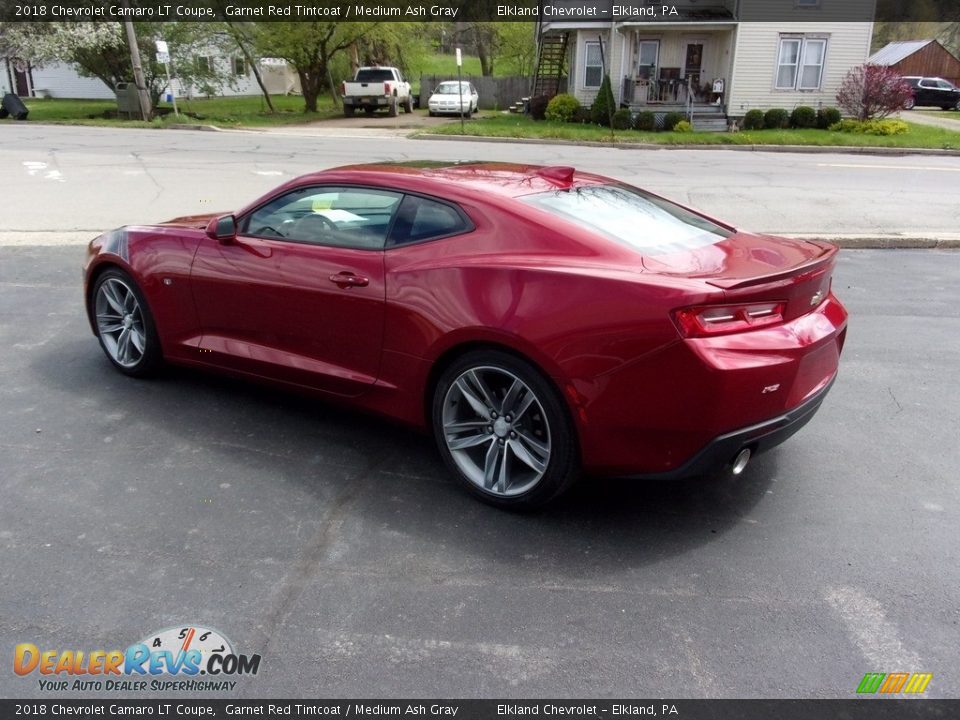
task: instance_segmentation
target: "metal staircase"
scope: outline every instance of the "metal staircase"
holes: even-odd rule
[[[559,34],[553,34],[539,35],[537,63],[531,96],[545,95],[551,98],[559,92],[561,81],[565,74],[568,38],[569,33],[565,32]]]

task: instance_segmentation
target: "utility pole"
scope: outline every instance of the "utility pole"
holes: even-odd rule
[[[150,100],[145,81],[139,49],[135,32],[132,21],[127,20],[124,23],[128,45],[131,57],[135,83],[137,88],[142,117],[143,120],[149,120],[152,112]]]

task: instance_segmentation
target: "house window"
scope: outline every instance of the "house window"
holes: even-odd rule
[[[213,64],[211,57],[205,56],[197,56],[195,59],[195,63],[196,71],[203,74],[211,72]]]
[[[592,41],[585,43],[585,62],[584,87],[598,87],[601,85],[603,76],[603,68],[601,46],[600,42]]]
[[[246,65],[245,60],[241,57],[234,57],[232,60],[232,64],[233,74],[237,76],[246,76]]]
[[[821,87],[826,45],[826,38],[786,37],[780,40],[776,81],[775,88],[780,89],[816,90]]]

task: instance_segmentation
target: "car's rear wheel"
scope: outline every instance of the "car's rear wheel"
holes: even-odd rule
[[[398,117],[398,100],[396,96],[395,96],[390,99],[388,107],[388,117]]]
[[[439,379],[433,396],[432,417],[435,439],[447,465],[470,492],[486,502],[502,508],[524,509],[542,505],[560,494],[574,482],[579,472],[579,460],[574,427],[559,393],[537,369],[524,360],[496,350],[469,352],[450,365]]]
[[[907,110],[911,110],[915,108],[916,103],[914,98],[908,98],[904,105],[904,109]]]
[[[356,108],[352,105],[344,105],[343,110],[345,117],[353,117]]]
[[[403,106],[404,112],[409,114],[413,112],[413,100],[412,96],[408,96],[404,101]]]
[[[118,269],[106,270],[97,280],[93,292],[93,305],[95,325],[98,338],[107,357],[118,370],[130,376],[143,377],[154,373],[162,362],[162,353],[154,322],[144,297],[134,281],[126,272]]]

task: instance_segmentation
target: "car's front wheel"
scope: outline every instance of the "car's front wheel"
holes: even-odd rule
[[[93,309],[97,336],[107,357],[116,368],[127,375],[141,377],[152,374],[162,364],[162,352],[153,319],[142,293],[129,275],[120,269],[110,269],[98,277],[93,292]]]
[[[916,103],[915,99],[911,97],[911,98],[907,99],[904,105],[904,110],[911,110],[915,108]]]
[[[579,456],[574,427],[559,392],[537,369],[524,360],[496,350],[482,350],[465,354],[446,369],[436,386],[432,404],[432,417],[435,439],[448,466],[469,491],[481,499],[498,507],[520,509],[539,506],[556,497],[574,482],[579,472]]]

